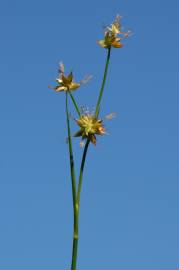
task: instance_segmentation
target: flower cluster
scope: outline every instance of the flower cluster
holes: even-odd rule
[[[108,49],[112,47],[117,48],[121,48],[123,47],[123,43],[122,45],[121,41],[129,36],[130,32],[131,31],[123,32],[121,30],[121,22],[120,24],[121,17],[118,15],[117,15],[115,20],[108,28],[107,26],[104,34],[104,38],[103,40],[99,40],[98,43],[101,47]]]
[[[67,75],[65,77],[64,70],[64,65],[61,61],[59,68],[59,75],[56,81],[58,84],[57,86],[53,87],[49,86],[49,88],[50,88],[56,91],[56,92],[76,90],[77,89],[83,84],[90,80],[91,76],[87,76],[82,80],[79,82],[75,82],[73,79],[73,73],[71,72]]]
[[[101,119],[97,119],[95,115],[93,114],[82,114],[79,119],[76,119],[76,122],[80,128],[80,130],[73,136],[78,137],[82,137],[82,141],[84,139],[89,139],[95,146],[96,144],[96,135],[102,135],[106,134],[103,124],[103,122]]]
[[[97,118],[98,113],[94,113],[84,112],[80,113],[78,106],[71,92],[79,88],[83,84],[90,80],[91,76],[87,76],[79,82],[74,81],[73,77],[73,73],[71,72],[65,76],[64,69],[64,64],[61,62],[58,71],[58,76],[56,80],[57,84],[55,87],[48,86],[57,92],[66,92],[68,95],[68,91],[79,115],[79,119],[75,119],[76,123],[80,127],[79,131],[75,135],[75,137],[82,137],[82,140],[86,139],[96,145],[96,135],[102,135],[106,134],[105,129],[103,125],[103,120]],[[114,21],[111,25],[106,27],[103,40],[99,40],[98,43],[101,47],[108,49],[112,47],[117,48],[123,48],[122,40],[128,37],[131,31],[124,32],[122,31],[121,22],[121,18],[118,14]],[[102,94],[104,89],[102,87],[100,92],[98,101],[96,111],[98,111]],[[114,117],[114,114],[111,114],[105,117],[109,120]],[[105,74],[103,81],[105,83],[106,76]]]

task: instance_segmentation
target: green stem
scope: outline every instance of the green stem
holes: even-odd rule
[[[77,261],[77,257],[78,243],[78,239],[75,239],[74,237],[73,242],[73,252],[72,259],[71,270],[76,270]]]
[[[87,141],[84,150],[83,154],[82,159],[80,170],[79,182],[78,187],[78,191],[76,199],[76,202],[74,210],[74,229],[73,244],[72,259],[71,270],[76,270],[77,260],[78,242],[78,237],[79,239],[78,233],[79,215],[79,210],[80,196],[82,184],[83,173],[86,157],[87,152],[90,141],[88,139]]]
[[[72,259],[71,270],[76,270],[77,261],[78,243],[78,234],[79,214],[80,198],[82,186],[83,178],[83,173],[88,149],[90,142],[89,138],[85,145],[82,158],[80,169],[80,172],[78,186],[77,193],[77,195],[75,190],[75,195],[74,197],[73,180],[72,181],[73,198],[74,198],[75,196],[75,200],[73,199],[74,212],[74,227],[73,244]],[[97,103],[95,112],[95,116],[98,117],[100,108],[100,105],[102,98],[104,90],[105,83],[106,81],[109,63],[110,58],[110,54],[111,48],[108,49],[108,50],[106,62],[103,79]],[[69,90],[69,92],[70,96],[77,112],[80,118],[81,114],[79,108],[73,96]],[[67,110],[68,119],[67,121],[69,126],[69,118],[68,107]],[[67,101],[67,93],[66,95],[66,103]],[[69,128],[67,129],[70,130]],[[69,148],[70,150],[70,145]],[[72,172],[72,167],[71,170]]]
[[[99,95],[97,103],[95,112],[95,116],[98,117],[99,113],[101,100],[103,95],[105,83],[106,81],[108,69],[110,57],[111,50],[111,46],[109,49],[108,47],[108,51],[107,55],[105,68],[103,78],[102,84]]]
[[[83,154],[82,159],[80,170],[79,182],[78,187],[78,191],[76,199],[76,202],[74,210],[74,229],[73,244],[72,259],[71,270],[76,270],[77,260],[78,242],[78,232],[79,214],[79,208],[80,196],[82,184],[83,172],[85,162],[86,158],[86,156],[89,144],[89,142],[91,141],[87,140],[84,150]]]
[[[68,94],[66,91],[66,112],[67,122],[68,138],[69,151],[70,163],[71,176],[72,186],[73,203],[73,204],[75,208],[76,198],[76,181],[75,176],[74,161],[73,154],[72,143],[71,134],[69,118],[68,103]]]
[[[76,200],[78,205],[80,204],[80,197],[82,185],[83,175],[84,167],[87,153],[90,141],[89,139],[88,139],[85,145],[82,158],[80,170],[79,180],[78,184],[78,188]]]
[[[103,94],[106,80],[107,76],[108,69],[110,58],[111,50],[111,46],[108,50],[105,67],[102,84],[99,95],[96,107],[95,114],[97,118],[99,113],[100,108],[100,104],[102,99]],[[78,205],[80,201],[81,186],[82,187],[83,172],[86,158],[88,147],[90,142],[91,141],[87,140],[84,150],[81,163],[80,172],[79,181],[78,186],[77,197],[76,201]],[[81,115],[79,108],[70,90],[69,93],[74,105],[79,116]]]
[[[77,257],[78,241],[78,205],[76,202],[76,183],[74,165],[73,152],[72,145],[71,134],[69,118],[68,101],[68,94],[66,91],[66,112],[67,122],[68,136],[69,150],[70,162],[71,176],[72,186],[73,204],[74,222],[73,242],[72,258],[71,269],[72,270],[76,270]]]
[[[79,216],[80,198],[82,186],[83,178],[83,174],[86,158],[88,149],[90,142],[90,140],[88,139],[85,145],[85,147],[83,153],[80,169],[80,172],[78,186],[76,197],[76,201],[74,215],[74,231],[73,246],[73,250],[72,261],[71,270],[76,270],[77,255],[78,241],[78,228]],[[110,53],[111,49],[109,47],[108,52],[106,62],[103,79],[101,88],[96,107],[95,113],[96,117],[98,117],[100,106],[101,101],[103,94],[105,84],[106,80],[109,63],[110,57]],[[80,117],[80,111],[78,111],[78,107],[74,101],[72,95],[70,95],[74,104],[75,107]]]
[[[79,210],[77,202],[74,208],[74,229],[73,242],[72,259],[71,266],[71,270],[76,270],[77,262],[78,246],[78,226],[79,214]]]
[[[75,99],[70,90],[67,92],[69,92],[71,99],[77,112],[80,118],[81,115],[79,107]]]
[[[87,153],[90,141],[88,139],[87,141],[84,150],[81,163],[79,179],[78,186],[77,195],[76,199],[78,206],[80,202],[81,187],[82,189],[83,173],[84,167]],[[108,49],[108,50],[106,62],[103,78],[102,84],[99,95],[97,103],[95,112],[95,116],[98,117],[100,106],[101,100],[103,95],[105,83],[106,81],[108,69],[110,57],[111,48]]]

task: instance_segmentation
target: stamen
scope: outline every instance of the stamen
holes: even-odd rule
[[[60,62],[59,65],[59,67],[58,71],[60,74],[64,74],[64,66],[63,62]]]
[[[111,120],[116,117],[116,113],[111,113],[105,116],[106,121],[107,120]]]

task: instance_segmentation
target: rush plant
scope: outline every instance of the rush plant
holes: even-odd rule
[[[68,140],[69,156],[70,165],[73,207],[73,242],[72,251],[71,270],[76,270],[77,268],[78,241],[79,237],[79,221],[80,199],[81,191],[82,187],[83,177],[84,168],[89,146],[92,144],[96,146],[97,140],[97,135],[102,136],[106,134],[105,127],[104,129],[103,120],[99,116],[102,99],[106,81],[108,70],[111,54],[111,50],[114,48],[123,48],[123,40],[129,37],[130,31],[125,32],[121,30],[121,17],[117,15],[113,23],[105,28],[104,35],[103,39],[98,41],[98,43],[106,52],[106,61],[105,66],[104,73],[96,104],[95,110],[92,114],[88,111],[83,110],[79,107],[78,103],[73,95],[73,91],[75,91],[80,88],[83,84],[87,83],[91,77],[90,76],[86,77],[81,81],[77,82],[74,80],[73,73],[65,74],[64,64],[61,62],[58,71],[58,76],[56,80],[56,86],[50,88],[57,92],[64,92],[65,96],[66,119],[67,127]],[[80,170],[78,180],[76,177],[74,162],[73,146],[72,139],[76,137],[81,137],[80,145],[84,147],[81,162]],[[73,136],[71,132],[69,109],[69,97],[76,111],[77,117],[75,121],[78,127],[78,129]],[[111,114],[107,116],[106,115],[106,119],[112,119],[115,114]]]

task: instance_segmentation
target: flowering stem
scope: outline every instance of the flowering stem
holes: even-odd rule
[[[76,200],[79,207],[80,199],[81,189],[82,187],[83,173],[86,157],[90,141],[89,139],[88,139],[85,146],[83,154],[81,163],[79,179],[78,186],[77,195]],[[111,47],[107,49],[108,50],[106,62],[104,73],[102,84],[100,91],[100,92],[97,103],[95,112],[95,116],[98,117],[100,106],[101,100],[103,95],[105,83],[106,81],[108,69],[110,57]]]
[[[87,152],[90,141],[88,139],[87,141],[84,150],[83,154],[82,159],[80,170],[80,173],[78,187],[78,191],[76,199],[76,201],[74,209],[74,231],[73,242],[73,246],[72,259],[71,270],[76,270],[77,259],[78,243],[78,237],[79,239],[78,232],[79,214],[79,208],[80,196],[82,184],[83,172],[84,167],[85,163],[86,157]]]
[[[72,186],[73,203],[74,207],[75,206],[76,200],[76,183],[75,174],[74,163],[73,152],[72,145],[71,134],[69,118],[68,103],[68,94],[66,91],[66,112],[67,122],[68,138],[69,151],[70,163],[71,176]]]
[[[108,69],[110,57],[111,49],[111,47],[109,47],[108,50],[106,62],[104,73],[102,84],[99,95],[97,103],[95,112],[95,116],[98,117],[99,113],[101,100],[103,95],[105,83],[106,81]]]
[[[76,199],[78,206],[80,202],[80,197],[82,185],[83,175],[84,167],[87,153],[90,141],[89,139],[88,139],[85,145],[83,154],[81,163],[80,172],[78,186],[77,196]]]
[[[78,204],[75,204],[74,211],[74,227],[73,242],[72,258],[71,266],[71,270],[76,270],[77,260],[78,244],[78,219],[79,215],[78,212],[79,214]]]
[[[76,197],[76,203],[74,209],[74,231],[73,246],[73,250],[72,261],[71,270],[76,270],[77,255],[78,241],[78,230],[79,214],[80,198],[82,185],[83,179],[83,175],[84,167],[86,159],[88,149],[90,142],[90,140],[88,139],[85,145],[85,147],[83,153],[80,169],[80,172],[78,186]],[[103,94],[105,84],[106,80],[109,62],[110,58],[110,54],[111,48],[109,48],[108,51],[105,68],[102,85],[96,107],[95,113],[96,117],[98,117],[100,106],[101,101]],[[78,109],[78,107],[70,91],[69,92],[71,97],[74,105],[80,117],[80,112]]]
[[[81,115],[79,107],[75,99],[70,90],[67,92],[69,92],[71,99],[77,112],[80,118]]]
[[[67,122],[68,136],[69,150],[70,162],[71,176],[72,186],[73,204],[74,221],[74,225],[73,242],[72,261],[71,270],[76,270],[77,253],[78,241],[78,208],[76,202],[76,183],[74,165],[73,152],[72,145],[71,134],[69,118],[68,103],[68,94],[66,91],[66,112]]]
[[[76,270],[77,257],[78,245],[78,223],[79,209],[78,204],[76,200],[76,181],[75,176],[74,163],[72,146],[71,133],[69,120],[68,101],[68,93],[66,93],[66,106],[67,124],[68,133],[69,147],[70,165],[71,171],[72,189],[73,201],[73,205],[74,223],[73,242],[72,258],[71,269],[72,270]],[[72,101],[74,100],[74,105],[76,104],[75,100],[72,98],[74,96],[70,95],[72,99]],[[70,91],[69,92],[71,95]]]

